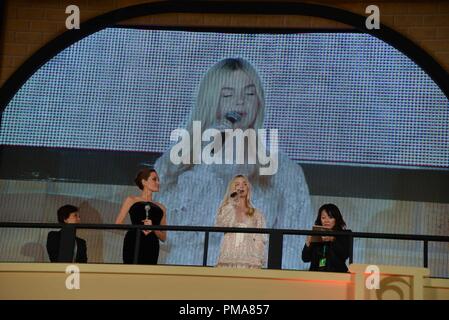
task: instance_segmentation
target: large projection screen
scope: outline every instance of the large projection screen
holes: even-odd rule
[[[371,190],[365,195],[344,196],[320,193],[319,188],[309,192],[314,177],[303,171],[308,166],[329,165],[336,173],[342,168],[375,168],[382,170],[429,171],[446,174],[449,168],[449,100],[432,79],[416,64],[401,52],[371,35],[352,32],[248,33],[171,30],[114,27],[99,31],[81,40],[59,53],[32,75],[10,102],[2,114],[0,144],[11,149],[52,150],[62,155],[67,151],[88,150],[91,158],[105,151],[120,152],[130,157],[134,154],[148,154],[148,161],[141,164],[153,166],[160,170],[161,192],[155,197],[167,207],[168,224],[212,226],[228,182],[236,172],[247,174],[253,186],[253,203],[265,215],[267,228],[311,229],[320,205],[334,202],[341,210],[349,229],[354,231],[445,235],[449,234],[448,201],[416,201],[377,196],[379,190]],[[248,62],[257,72],[259,80],[258,99],[263,101],[257,112],[263,110],[262,129],[278,129],[279,156],[277,174],[262,177],[257,170],[237,165],[194,165],[172,176],[164,170],[163,155],[167,155],[175,142],[169,139],[173,130],[186,127],[200,96],[212,97],[223,92],[218,87],[200,93],[200,83],[213,65],[226,58],[238,58]],[[95,168],[75,168],[92,174],[93,180],[55,178],[49,179],[33,179],[33,172],[1,180],[0,208],[2,221],[56,222],[56,208],[66,203],[80,205],[83,222],[113,223],[123,200],[127,195],[139,193],[130,176],[128,184],[110,184],[108,177],[121,174],[113,171],[105,174]],[[355,239],[354,262],[422,266],[422,243],[411,241]],[[49,261],[44,248],[47,230],[35,231],[10,230],[1,235],[0,259],[4,261]],[[159,263],[197,265],[202,263],[204,234],[200,233],[171,232],[166,243],[162,245]],[[116,231],[80,231],[89,242],[89,262],[121,263],[123,233]],[[306,269],[300,258],[305,236],[286,236],[284,241],[283,268]],[[448,276],[449,252],[448,243],[430,243],[429,248],[429,265],[434,276]],[[214,265],[218,256],[221,234],[211,234],[208,264]],[[70,172],[69,162],[60,156],[57,165]],[[204,113],[216,112],[217,106],[208,105]],[[394,181],[394,188],[401,188],[403,181]],[[99,167],[109,160],[102,157]],[[328,185],[336,184],[330,176]]]

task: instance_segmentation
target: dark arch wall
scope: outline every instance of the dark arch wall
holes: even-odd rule
[[[192,2],[178,1],[159,2],[137,5],[119,9],[93,18],[81,24],[80,30],[68,30],[40,49],[22,65],[16,71],[5,83],[0,90],[0,109],[3,110],[15,94],[31,75],[35,72],[44,64],[62,50],[81,39],[106,27],[110,27],[122,21],[137,17],[154,14],[169,13],[221,13],[233,15],[239,14],[264,15],[303,15],[328,19],[337,21],[352,26],[359,31],[368,33],[379,38],[402,52],[418,64],[435,82],[449,98],[449,74],[426,52],[410,40],[394,30],[384,25],[378,29],[368,30],[365,26],[366,17],[340,9],[321,5],[301,3],[268,2],[255,6],[253,2],[238,2],[238,3],[215,1],[211,2],[199,1]]]

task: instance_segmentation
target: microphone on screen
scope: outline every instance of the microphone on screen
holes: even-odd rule
[[[230,194],[231,199],[232,198],[234,198],[236,196],[238,195],[236,194],[243,193],[243,190],[238,190],[233,192]]]
[[[230,111],[225,114],[225,118],[233,124],[240,121],[242,118],[241,114],[235,111]]]

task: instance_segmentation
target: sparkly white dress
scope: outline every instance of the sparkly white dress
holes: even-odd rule
[[[266,259],[266,234],[234,233],[227,233],[223,236],[217,267],[246,268],[261,268],[265,265]],[[265,228],[265,220],[260,211],[256,209],[252,216],[246,215],[241,222],[236,219],[235,209],[231,204],[227,204],[218,211],[216,219],[216,226],[221,227],[257,228]]]

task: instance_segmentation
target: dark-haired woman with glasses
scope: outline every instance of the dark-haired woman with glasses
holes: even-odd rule
[[[351,241],[349,236],[324,236],[316,237],[308,236],[302,252],[302,260],[305,262],[311,262],[309,271],[342,272],[349,272],[345,262],[349,258]],[[338,207],[333,204],[325,204],[319,208],[317,217],[315,223],[316,226],[320,226],[333,231],[351,231],[346,229],[346,224]],[[318,241],[314,241],[311,239],[318,239]]]

